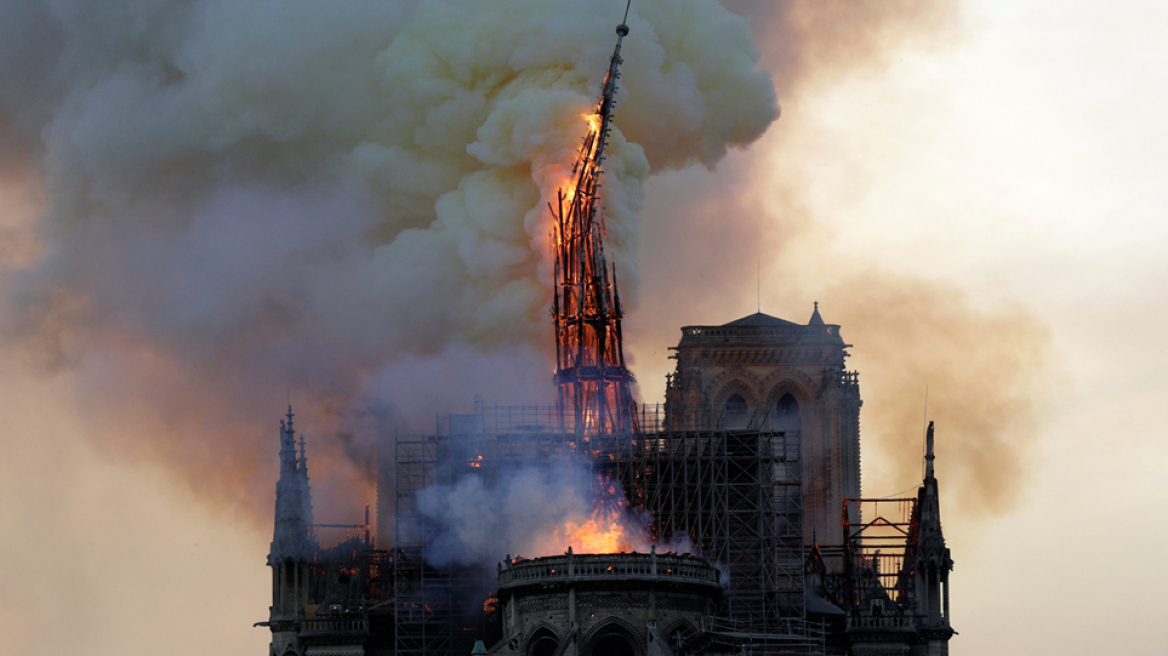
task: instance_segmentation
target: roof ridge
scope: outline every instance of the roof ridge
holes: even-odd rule
[[[771,325],[779,325],[792,326],[801,325],[777,317],[760,312],[757,312],[722,325],[724,327],[750,326]]]

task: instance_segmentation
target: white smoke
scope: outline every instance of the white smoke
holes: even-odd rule
[[[483,390],[497,403],[543,401],[551,370],[547,198],[574,155],[609,61],[623,0],[452,0],[444,1],[194,0],[182,3],[130,0],[87,2],[0,0],[0,144],[10,144],[3,166],[38,171],[47,195],[35,229],[44,257],[3,271],[6,334],[23,346],[35,345],[43,362],[75,368],[83,406],[102,417],[93,430],[127,445],[164,444],[150,451],[211,488],[226,482],[247,489],[270,464],[255,455],[286,392],[291,392],[308,430],[330,438],[315,448],[328,473],[369,475],[368,466],[336,464],[371,460],[368,416],[387,406],[412,419]],[[711,0],[637,0],[630,15],[619,101],[606,167],[605,201],[611,258],[618,265],[623,298],[635,302],[642,184],[650,171],[716,162],[728,148],[755,140],[777,115],[773,87],[758,61],[747,24]],[[194,433],[205,447],[194,452],[178,442]],[[400,375],[426,369],[450,372],[450,376]],[[504,368],[505,390],[492,380]]]
[[[480,474],[466,474],[452,484],[427,487],[417,494],[418,510],[437,528],[436,536],[425,548],[425,558],[432,565],[443,568],[449,564],[491,566],[506,553],[527,558],[563,554],[571,547],[576,553],[588,553],[599,545],[614,545],[614,549],[647,553],[655,544],[648,527],[648,516],[629,507],[621,489],[592,471],[587,464],[570,461],[557,461],[544,465],[527,465],[501,472],[497,484],[488,484]],[[658,548],[661,552],[692,553],[697,551],[687,536],[679,536]]]
[[[438,535],[426,548],[426,560],[434,566],[442,567],[450,564],[491,566],[505,553],[530,557],[546,555],[544,545],[549,542],[555,529],[569,522],[582,523],[588,520],[593,508],[590,492],[592,481],[586,468],[561,463],[545,468],[525,467],[504,476],[497,487],[488,488],[480,475],[465,475],[453,484],[429,487],[418,492],[418,509],[439,527]],[[567,545],[562,545],[558,553],[566,549]]]

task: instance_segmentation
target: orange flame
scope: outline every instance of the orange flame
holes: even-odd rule
[[[594,133],[600,129],[601,121],[600,114],[594,113],[592,114],[583,114],[582,116],[589,125],[589,130]]]
[[[573,172],[566,175],[564,180],[557,187],[562,193],[565,205],[570,205],[576,195],[578,179],[577,175]],[[599,114],[582,114],[581,117],[585,120],[588,125],[588,134],[593,135],[599,132],[601,121]],[[592,148],[594,151],[597,140],[594,138],[589,142],[593,144]],[[587,155],[593,154],[588,151]]]
[[[609,479],[602,482],[591,516],[586,519],[569,519],[561,526],[554,528],[553,534],[543,550],[546,555],[561,553],[570,548],[576,553],[605,554],[650,550],[651,541],[646,528],[631,512],[619,482]]]
[[[557,531],[557,538],[579,553],[600,554],[636,551],[637,541],[618,517],[601,517],[598,510],[589,520],[583,523],[568,522]]]

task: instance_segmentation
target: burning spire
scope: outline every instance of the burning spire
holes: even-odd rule
[[[557,405],[562,418],[567,419],[569,412],[576,432],[583,435],[635,431],[635,402],[630,391],[634,379],[625,364],[622,345],[621,324],[622,314],[616,282],[615,265],[610,268],[604,253],[605,226],[601,193],[602,167],[619,74],[621,43],[630,30],[623,21],[616,29],[618,40],[605,78],[601,97],[594,113],[585,117],[589,128],[569,178],[557,192],[558,206],[550,206],[554,218],[555,290],[552,310],[556,335],[558,400]]]

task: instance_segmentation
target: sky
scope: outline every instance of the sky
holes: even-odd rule
[[[951,42],[899,49],[882,70],[857,72],[798,104],[799,117],[788,111],[772,131],[801,129],[794,149],[770,155],[776,163],[797,159],[804,165],[814,216],[825,226],[835,258],[872,258],[886,270],[952,282],[978,303],[1019,305],[1049,328],[1052,355],[1037,451],[1012,511],[964,525],[950,513],[946,527],[956,563],[953,575],[953,654],[1153,653],[1160,648],[1154,629],[1168,619],[1168,609],[1152,596],[1168,575],[1121,556],[1135,544],[1162,544],[1167,530],[1156,519],[1168,506],[1168,448],[1160,413],[1168,404],[1162,325],[1168,317],[1168,224],[1162,217],[1168,194],[1168,132],[1160,119],[1168,107],[1168,51],[1161,38],[1168,15],[1157,3],[966,2],[960,8],[961,27]],[[945,489],[945,423],[938,417],[938,476]],[[862,360],[863,344],[856,340],[856,360]],[[866,487],[866,494],[894,493]]]
[[[817,74],[784,79],[782,51],[769,41],[790,25],[777,25],[763,2],[727,4],[750,16],[766,69],[773,70],[783,115],[751,147],[733,151],[711,170],[697,165],[646,180],[642,213],[640,306],[628,316],[629,350],[646,400],[659,396],[668,365],[663,348],[676,341],[681,324],[723,323],[756,310],[803,322],[816,299],[827,322],[840,322],[864,391],[865,494],[876,496],[901,492],[902,477],[880,471],[912,472],[918,455],[884,434],[886,405],[903,398],[919,419],[928,385],[938,432],[938,471],[946,532],[956,565],[952,576],[953,654],[1156,652],[1168,608],[1151,595],[1168,584],[1163,568],[1134,562],[1132,546],[1165,543],[1168,530],[1156,517],[1168,506],[1168,448],[1157,412],[1168,405],[1165,348],[1159,338],[1168,315],[1164,250],[1168,226],[1157,214],[1166,203],[1168,83],[1167,11],[1157,3],[999,2],[967,0],[924,26],[905,21],[859,63],[827,52]],[[0,405],[7,457],[0,461],[0,583],[7,592],[0,615],[0,654],[35,653],[262,653],[268,634],[250,624],[266,619],[270,578],[264,562],[271,531],[246,508],[223,502],[174,472],[173,455],[150,454],[150,441],[125,442],[93,437],[95,421],[110,422],[78,390],[77,373],[66,367],[30,374],[23,353],[9,349],[0,356]],[[1044,352],[1025,388],[1033,399],[1008,481],[990,460],[972,468],[953,461],[968,451],[946,439],[946,421],[965,421],[944,394],[948,383],[881,350],[883,332],[865,329],[863,317],[913,330],[913,305],[866,307],[864,298],[889,298],[877,281],[900,281],[961,298],[962,310],[939,316],[1024,318],[1028,343]],[[22,187],[36,182],[8,175],[3,192],[7,225],[30,220],[41,207]],[[689,189],[728,203],[678,216]],[[165,424],[124,403],[119,420],[167,430]],[[275,465],[275,425],[270,454],[256,448],[254,466]],[[955,487],[993,501],[980,512]],[[942,345],[952,335],[929,323]]]

